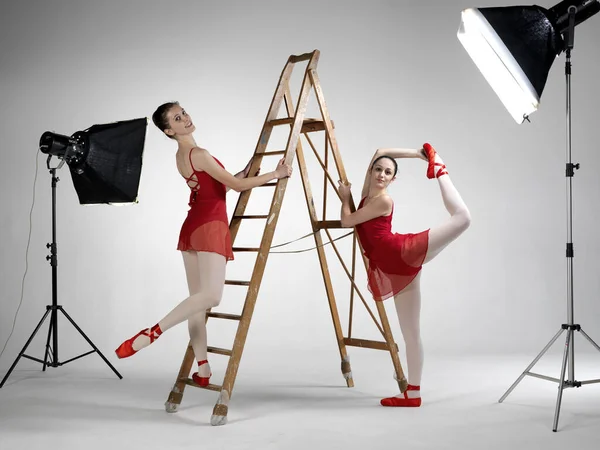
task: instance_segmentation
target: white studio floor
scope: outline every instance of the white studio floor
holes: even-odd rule
[[[42,372],[21,361],[0,392],[0,449],[109,449],[114,450],[199,449],[366,449],[562,449],[571,447],[581,450],[600,448],[600,383],[564,390],[558,433],[552,431],[558,384],[527,376],[501,405],[497,401],[536,355],[449,357],[427,355],[424,378],[422,383],[423,407],[415,409],[385,408],[378,405],[379,398],[395,393],[391,367],[380,352],[353,349],[352,365],[355,387],[347,388],[336,363],[316,353],[295,355],[296,363],[277,365],[278,355],[264,355],[261,361],[242,360],[230,405],[227,426],[210,426],[210,418],[218,393],[188,387],[178,413],[166,414],[163,405],[179,367],[164,367],[152,373],[131,363],[115,365],[124,377],[121,381],[96,355],[87,356],[101,361],[92,370],[77,362]],[[576,358],[576,380],[600,379],[600,355],[590,353]],[[536,372],[555,377],[560,374],[560,355],[547,355],[533,368]],[[220,370],[213,367],[214,382],[220,383]]]

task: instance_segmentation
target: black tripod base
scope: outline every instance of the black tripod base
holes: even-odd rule
[[[61,305],[47,305],[45,313],[37,325],[5,376],[0,383],[1,389],[21,358],[29,359],[43,364],[42,370],[45,371],[47,367],[59,367],[73,361],[93,353],[97,353],[119,378],[123,378],[120,374],[82,330],[68,314]],[[89,343],[93,350],[82,354],[63,362],[59,362],[58,353],[57,316],[59,311],[64,315],[85,340]],[[49,315],[51,316],[44,356],[43,360],[25,354],[26,350],[46,319]],[[54,346],[49,345],[52,339]]]

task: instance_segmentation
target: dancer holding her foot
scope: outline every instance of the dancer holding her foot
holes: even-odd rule
[[[355,227],[368,262],[368,288],[377,302],[393,297],[406,348],[408,376],[408,389],[401,395],[380,400],[383,406],[417,407],[421,405],[420,386],[423,363],[423,350],[420,334],[420,308],[421,304],[420,277],[422,265],[430,261],[469,227],[471,218],[469,211],[452,182],[441,158],[430,144],[424,144],[422,149],[380,149],[376,151],[368,168],[358,208],[353,214],[350,210],[350,184],[343,184],[340,180],[339,191],[342,199],[341,220],[344,227]],[[450,216],[442,225],[414,234],[400,234],[390,232],[393,212],[393,202],[386,190],[390,183],[395,180],[397,169],[396,158],[418,158],[428,161],[427,178],[438,180],[444,204]]]
[[[293,168],[280,160],[275,170],[266,174],[248,177],[252,159],[242,171],[234,175],[226,171],[221,163],[206,150],[197,146],[193,134],[195,127],[189,114],[176,102],[160,105],[152,116],[154,124],[169,137],[177,142],[176,164],[179,171],[190,189],[189,212],[182,226],[177,249],[182,252],[190,295],[151,328],[144,329],[118,346],[116,353],[119,358],[126,358],[152,343],[163,333],[172,327],[187,320],[191,343],[198,365],[198,371],[191,376],[198,385],[208,386],[211,373],[207,359],[206,310],[220,304],[224,285],[226,264],[233,256],[225,200],[226,192],[230,189],[240,192],[262,185],[275,179],[290,177]]]

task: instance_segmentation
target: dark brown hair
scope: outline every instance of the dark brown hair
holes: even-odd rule
[[[394,158],[391,157],[387,155],[382,155],[374,160],[372,166],[371,165],[371,170],[373,169],[376,162],[383,158],[387,158],[391,160],[393,163],[395,168],[394,172],[394,176],[396,176],[398,170],[398,166],[397,163]]]
[[[172,102],[168,102],[163,104],[159,106],[153,114],[152,119],[153,123],[163,132],[170,127],[169,126],[167,115],[170,109],[175,106],[179,106],[179,102],[174,101]],[[172,136],[166,135],[170,138],[174,138]]]

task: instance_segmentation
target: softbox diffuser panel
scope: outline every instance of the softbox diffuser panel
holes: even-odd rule
[[[87,130],[77,133],[77,138],[84,142],[86,156],[81,164],[69,166],[74,186],[79,198],[80,204],[129,203],[137,201],[139,183],[141,174],[142,160],[147,124],[147,118],[131,120],[93,126]]]

